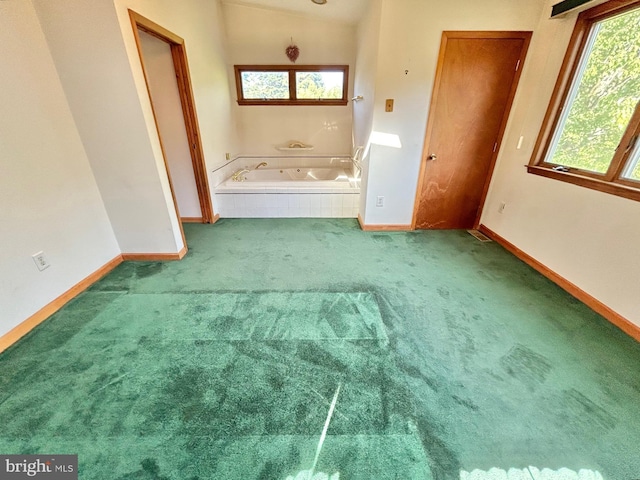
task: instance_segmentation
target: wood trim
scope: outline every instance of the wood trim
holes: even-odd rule
[[[244,64],[240,65],[234,65],[234,69],[257,71],[334,71],[341,70],[348,71],[349,67],[347,64],[316,64],[294,65],[270,64]]]
[[[234,74],[236,89],[236,95],[237,101],[239,101],[244,98],[244,95],[242,89],[241,72],[238,66],[234,66]]]
[[[628,335],[640,342],[640,326],[636,325],[609,307],[552,270],[499,235],[481,223],[479,230],[515,256],[537,271],[599,314]]]
[[[634,8],[640,4],[640,0],[609,0],[609,1],[593,7],[582,12],[581,15],[584,19],[590,20],[595,18],[602,19],[625,12],[626,11]]]
[[[472,30],[464,31],[450,31],[443,31],[443,36],[453,39],[524,39],[532,37],[532,31],[512,31],[508,30],[504,31],[476,31]]]
[[[297,101],[297,93],[296,86],[297,88],[296,76],[296,72],[291,69],[287,69],[288,73],[289,98],[289,102],[293,102]],[[245,105],[249,104],[253,102],[253,100],[246,100],[244,97],[244,91],[243,93],[243,97],[238,99],[239,105]]]
[[[181,102],[192,162],[201,211],[205,223],[209,223],[213,216],[213,208],[204,154],[192,85],[186,52],[186,45],[182,44],[171,44],[171,49]]]
[[[348,104],[349,75],[349,65],[296,65],[292,66],[288,65],[234,65],[234,74],[236,86],[237,102],[239,106],[344,106]],[[295,73],[299,71],[343,71],[343,90],[341,99],[331,99],[313,100],[297,99],[296,94]],[[245,99],[242,88],[241,71],[271,71],[288,72],[289,76],[289,99],[273,99],[269,100],[251,99]]]
[[[156,23],[132,10],[129,9],[128,12],[135,29],[137,27],[154,36],[162,40],[177,44],[183,44],[184,40],[180,37]]]
[[[123,253],[121,258],[125,261],[166,261],[181,260],[186,254],[188,250],[186,246],[176,253]]]
[[[621,139],[616,149],[605,177],[606,181],[626,183],[621,176],[626,167],[629,160],[633,152],[632,146],[637,140],[638,132],[640,129],[640,101],[638,101],[633,114]]]
[[[568,86],[571,80],[574,76],[579,62],[579,55],[583,48],[584,44],[587,40],[586,22],[581,14],[577,21],[570,39],[557,80],[552,93],[551,99],[543,120],[541,129],[533,149],[530,165],[536,165],[542,162],[546,156],[550,142],[558,122],[560,118],[559,114],[566,100],[569,90]]]
[[[359,213],[357,217],[361,230],[366,231],[412,231],[412,225],[388,225],[382,224],[368,225],[364,224],[364,221]]]
[[[616,182],[616,184],[620,184],[622,186],[631,188],[635,193],[636,191],[640,192],[640,181],[638,180],[629,179],[625,178],[619,178]],[[637,198],[640,199],[640,195],[632,197],[635,199]]]
[[[238,105],[243,106],[344,106],[348,105],[348,100],[255,100],[251,100],[238,100]]]
[[[0,353],[4,351],[11,346],[60,309],[71,300],[109,273],[124,261],[122,256],[118,255],[94,272],[89,275],[58,297],[22,322],[0,338]]]
[[[636,187],[620,183],[616,183],[585,176],[570,172],[562,172],[553,170],[547,167],[536,165],[526,165],[528,173],[550,178],[575,185],[633,200],[640,201],[640,185]]]
[[[440,87],[448,39],[460,38],[475,39],[484,39],[488,38],[505,39],[514,38],[523,40],[523,44],[518,69],[514,77],[497,137],[497,146],[490,161],[490,165],[483,189],[478,210],[473,228],[478,228],[498,156],[521,76],[533,33],[529,31],[442,31],[441,44],[437,64],[424,141],[417,188],[414,201],[414,208],[411,225],[412,230],[416,230],[419,204],[424,185],[426,167],[429,154],[429,140],[431,136],[435,119],[436,105]]]
[[[182,223],[200,223],[198,224],[206,223],[202,217],[183,217],[180,219]],[[207,223],[211,224],[215,224],[220,218],[220,214],[215,214],[210,222]]]

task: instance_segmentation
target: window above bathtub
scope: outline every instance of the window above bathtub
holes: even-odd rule
[[[297,66],[279,65],[235,65],[235,78],[239,105],[347,105],[348,73],[349,65],[301,65]]]

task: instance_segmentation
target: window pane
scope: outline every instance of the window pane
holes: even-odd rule
[[[602,173],[606,173],[615,151],[630,120],[640,96],[640,8],[627,13],[598,22],[591,33],[590,46],[586,51],[577,81],[569,95],[569,100],[553,141],[547,161],[551,163]]]
[[[296,94],[298,99],[342,99],[343,93],[344,74],[340,71],[334,71],[330,72],[326,71],[314,71],[304,72],[300,71],[296,73]]]
[[[257,99],[261,100],[280,99],[289,99],[289,82],[288,71],[281,72],[275,71],[271,72],[259,71],[241,71],[242,89],[244,99]]]
[[[640,141],[637,136],[635,139],[635,146],[627,162],[627,166],[624,171],[622,177],[633,180],[640,181]]]

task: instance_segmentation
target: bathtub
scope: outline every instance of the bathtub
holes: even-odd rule
[[[359,180],[355,179],[347,170],[340,165],[301,167],[284,165],[280,168],[250,168],[241,175],[242,181],[233,181],[233,174],[242,168],[236,168],[215,189],[215,198],[216,212],[223,218],[265,218],[296,217],[357,218],[359,204],[360,190]]]
[[[329,193],[333,190],[356,189],[358,182],[343,169],[334,167],[328,168],[318,167],[302,168],[264,168],[251,170],[242,174],[241,181],[234,180],[231,176],[216,188],[216,193],[231,193],[235,192],[248,193],[254,190],[258,193],[262,193],[266,190],[271,190],[275,193],[285,193],[290,189],[303,190],[319,193]]]

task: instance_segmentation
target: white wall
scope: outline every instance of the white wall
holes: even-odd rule
[[[383,147],[372,149],[368,167],[366,202],[361,213],[366,224],[410,225],[411,221],[427,118],[442,30],[533,30],[537,25],[543,6],[541,2],[526,0],[485,0],[481,2],[470,0],[383,0],[380,31],[378,63],[373,125],[373,130],[383,133],[398,135],[402,148]],[[395,108],[393,113],[384,113],[384,101],[388,98],[395,98]],[[375,207],[376,196],[385,196],[384,208]]]
[[[350,69],[349,99],[352,95],[356,45],[355,26],[290,14],[278,11],[232,4],[223,4],[229,54],[229,77],[233,87],[233,101],[237,100],[233,75],[233,64],[291,64],[284,53],[292,38],[301,50],[296,64],[348,64]],[[351,150],[352,122],[352,110],[351,103],[345,106],[240,106],[236,104],[237,118],[241,151],[250,154],[277,155],[276,146],[286,145],[291,139],[314,145],[313,154],[349,154]]]
[[[128,8],[151,20],[184,39],[187,53],[196,111],[198,118],[205,162],[209,173],[213,169],[226,163],[225,152],[233,154],[238,152],[232,97],[227,69],[227,57],[221,7],[218,0],[182,0],[178,2],[171,0],[110,0],[115,3],[116,11],[129,60],[141,101],[145,104],[146,89],[128,13]]]
[[[30,0],[0,1],[0,55],[2,62],[0,73],[0,214],[0,329],[1,336],[119,254],[119,249],[90,166],[34,9]],[[40,250],[44,251],[52,266],[40,273],[30,257]]]
[[[481,222],[536,259],[640,327],[640,256],[637,249],[640,244],[640,203],[622,198],[526,173],[524,165],[528,163],[556,80],[576,17],[574,13],[563,19],[548,20],[550,0],[537,26],[514,105]],[[504,201],[507,206],[502,214],[498,214],[498,205]],[[522,149],[516,149],[521,134],[524,138]]]
[[[191,156],[175,69],[170,44],[139,29],[140,43],[149,87],[168,168],[179,211],[180,217],[202,217]]]
[[[124,253],[176,253],[183,247],[181,233],[151,112],[147,92],[142,98],[135,83],[112,0],[62,0],[53,2],[46,0],[33,0],[57,69],[120,247]]]
[[[379,35],[382,0],[372,0],[357,27],[357,41],[356,70],[354,76],[354,91],[353,96],[362,96],[363,100],[353,103],[353,147],[367,147],[372,127],[376,88],[375,82],[378,68]],[[366,205],[366,192],[368,191],[369,165],[370,148],[366,148],[362,153],[361,160],[362,171],[361,176],[361,190],[364,194],[359,197],[359,212],[364,212]]]
[[[354,146],[366,146],[371,130],[373,119],[373,108],[375,99],[376,87],[375,82],[378,68],[379,34],[382,0],[371,0],[368,8],[357,28],[357,41],[356,70],[354,74],[354,96],[361,95],[363,100],[353,103],[353,136]]]

